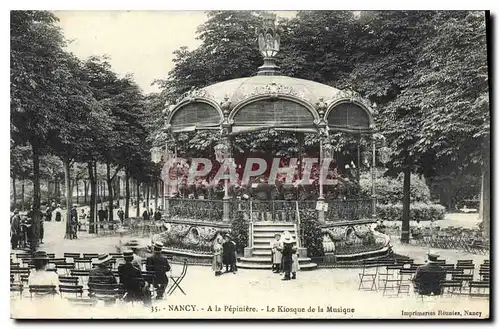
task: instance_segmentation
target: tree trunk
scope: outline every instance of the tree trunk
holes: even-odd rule
[[[409,243],[410,231],[410,187],[411,167],[407,159],[407,164],[403,171],[404,172],[403,193],[403,211],[402,224],[402,228],[401,243]]]
[[[126,170],[125,173],[125,218],[129,218],[130,197],[130,191],[129,182],[130,178],[129,177],[128,170]]]
[[[117,176],[116,182],[117,180],[116,188],[115,192],[117,201],[118,207],[120,207],[121,201],[120,203],[121,191],[121,180],[120,176]]]
[[[71,228],[71,210],[72,190],[70,172],[70,165],[69,160],[67,157],[63,159],[63,166],[64,172],[65,180],[66,208],[66,230],[64,238],[67,239],[72,239]]]
[[[146,184],[146,207],[149,211],[150,205],[149,201],[150,199],[150,188],[149,184]]]
[[[25,209],[25,200],[24,196],[25,192],[25,182],[23,179],[21,186],[21,211],[24,211]]]
[[[14,209],[17,208],[17,196],[16,185],[16,181],[15,176],[12,177],[13,193],[13,204],[14,202],[13,207]]]
[[[480,211],[479,215],[481,220],[483,224],[483,234],[486,238],[490,238],[490,203],[491,199],[490,192],[490,169],[489,164],[483,166],[482,170],[481,183]]]
[[[39,245],[40,229],[40,200],[40,169],[39,165],[40,163],[40,159],[39,148],[35,143],[31,143],[32,148],[33,170],[33,201],[32,205],[33,209],[32,226],[32,232],[33,234],[31,244],[31,250],[32,252],[36,251]]]
[[[154,186],[154,192],[155,200],[154,207],[156,211],[158,208],[158,193],[159,195],[158,191],[159,181],[157,181],[159,180],[155,181]]]
[[[136,188],[137,200],[136,217],[140,217],[140,197],[139,199],[140,191],[140,185],[138,181],[136,181]]]
[[[90,203],[89,224],[89,234],[95,233],[95,228],[93,225],[95,222],[96,210],[95,206],[96,202],[96,183],[94,173],[94,166],[92,162],[88,162],[88,168],[91,192],[90,199]]]
[[[111,177],[111,172],[110,174],[111,167],[109,163],[106,163],[106,178],[108,193],[107,197],[108,199],[108,212],[109,210],[108,219],[109,221],[113,221],[113,199],[114,201],[113,194],[113,183]]]
[[[75,180],[76,190],[76,203],[79,204],[79,184],[78,180]]]
[[[84,203],[86,206],[87,202],[87,180],[83,180],[84,186]]]

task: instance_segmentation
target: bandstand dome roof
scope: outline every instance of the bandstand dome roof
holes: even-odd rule
[[[342,90],[317,82],[281,75],[273,57],[279,50],[279,37],[269,19],[263,33],[259,37],[259,47],[264,58],[264,65],[260,67],[256,76],[234,79],[217,83],[198,89],[194,89],[187,93],[175,104],[168,108],[167,127],[172,133],[205,129],[222,129],[230,134],[234,134],[265,129],[288,130],[307,132],[317,132],[323,129],[356,133],[371,133],[374,129],[374,122],[370,104],[353,91]]]

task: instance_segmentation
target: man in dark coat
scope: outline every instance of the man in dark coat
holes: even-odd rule
[[[141,274],[141,270],[132,264],[132,260],[134,259],[134,254],[132,250],[127,250],[123,252],[125,264],[119,265],[118,269],[118,273],[120,278],[120,282],[123,286],[126,292],[125,300],[126,302],[135,301],[142,301],[146,305],[151,305],[151,293],[148,287],[148,283],[143,279]]]
[[[282,242],[283,242],[282,252],[283,270],[285,274],[284,278],[281,280],[290,280],[290,275],[292,271],[293,255],[296,251],[297,251],[295,246],[294,245],[295,241],[292,237],[289,231],[285,231],[283,235],[283,238]]]
[[[424,295],[441,295],[441,282],[445,280],[446,276],[445,270],[438,264],[436,262],[439,255],[430,251],[428,254],[428,260],[426,264],[418,267],[414,276],[413,281],[415,285],[415,289],[419,294]]]
[[[144,221],[149,221],[150,217],[149,213],[147,209],[145,209],[142,215]]]
[[[124,212],[122,208],[120,207],[117,213],[118,216],[122,224],[123,224],[124,218]]]
[[[160,209],[158,208],[154,214],[154,220],[157,221],[161,221],[162,217]]]
[[[162,299],[166,288],[168,283],[168,278],[166,272],[170,271],[171,268],[169,264],[168,259],[161,254],[161,252],[164,244],[156,242],[154,246],[154,254],[146,259],[146,270],[150,271],[155,273],[154,281],[154,285],[156,289],[157,293],[156,299]]]
[[[228,234],[227,233],[224,237],[223,250],[223,263],[226,267],[226,272],[229,272],[229,270],[235,274],[236,274],[236,250],[235,243],[233,242]]]
[[[16,208],[14,211],[14,215],[11,220],[11,244],[12,250],[13,250],[17,249],[19,241],[20,240],[22,235],[21,226],[21,218],[19,214],[19,209]]]

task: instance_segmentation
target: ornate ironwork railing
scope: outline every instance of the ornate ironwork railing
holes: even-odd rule
[[[242,215],[245,220],[260,221],[289,222],[293,222],[297,220],[297,207],[299,212],[314,210],[316,209],[316,201],[274,200],[270,201],[248,200],[240,200],[232,199],[227,201],[230,207],[230,218],[235,218]],[[171,217],[176,217],[195,220],[206,221],[222,221],[224,200],[216,199],[169,199],[169,212]],[[372,210],[372,199],[352,199],[350,200],[334,200],[326,201],[328,204],[328,209],[325,215],[325,220],[329,222],[336,221],[345,221],[371,218]]]
[[[332,200],[328,201],[328,209],[325,215],[325,221],[357,220],[372,217],[372,199],[351,199],[349,200]]]
[[[221,200],[188,199],[174,199],[169,199],[169,212],[171,217],[176,217],[204,221],[209,221],[213,222],[222,221],[223,217],[223,201]]]

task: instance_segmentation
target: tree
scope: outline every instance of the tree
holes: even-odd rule
[[[34,189],[33,198],[33,234],[32,249],[36,250],[38,246],[40,222],[40,157],[43,153],[46,139],[55,119],[51,109],[53,101],[63,96],[57,83],[57,77],[61,74],[60,67],[61,60],[64,56],[64,39],[60,29],[53,24],[58,20],[52,13],[44,11],[11,11],[10,22],[11,34],[11,69],[10,73],[11,105],[11,138],[17,146],[26,144],[31,145],[33,158],[33,185]]]

